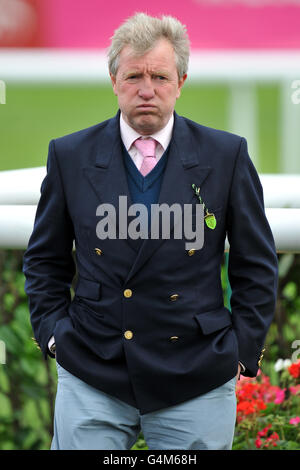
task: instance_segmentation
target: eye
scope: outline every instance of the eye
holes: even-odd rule
[[[166,77],[162,75],[157,75],[153,77],[159,81],[163,81],[167,80],[167,77]]]
[[[137,80],[140,76],[137,74],[131,74],[133,75],[129,75],[127,78],[128,81],[133,81]]]

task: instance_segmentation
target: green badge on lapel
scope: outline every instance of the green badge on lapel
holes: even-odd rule
[[[195,194],[198,198],[200,203],[204,205],[204,208],[206,212],[206,214],[204,217],[205,222],[208,228],[213,229],[211,230],[215,229],[217,223],[216,218],[214,214],[209,212],[209,211],[206,207],[205,203],[202,200],[200,193],[200,187],[196,187],[196,185],[192,183],[192,187],[195,193]]]
[[[205,216],[204,219],[206,224],[208,228],[213,229],[211,230],[215,229],[216,225],[216,219],[214,214],[207,211]]]

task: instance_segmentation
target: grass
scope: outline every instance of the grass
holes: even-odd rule
[[[95,124],[111,117],[116,113],[118,108],[117,100],[112,91],[110,86],[46,85],[7,85],[6,105],[0,105],[0,170],[23,168],[46,165],[49,140]],[[226,86],[206,86],[186,85],[183,90],[182,95],[177,102],[176,111],[180,114],[205,125],[227,130],[228,126],[227,108],[228,98],[228,92]],[[279,167],[278,142],[278,90],[276,86],[257,86],[258,111],[259,147],[260,159],[257,169],[261,172],[277,172]]]

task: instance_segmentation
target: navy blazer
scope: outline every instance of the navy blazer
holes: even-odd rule
[[[50,142],[46,176],[43,182],[33,231],[24,258],[25,288],[28,295],[34,335],[46,359],[49,354],[47,344],[53,333],[56,341],[56,360],[66,369],[87,383],[139,409],[142,414],[174,405],[197,396],[223,384],[236,375],[239,360],[246,366],[245,376],[256,376],[265,337],[273,317],[276,297],[277,279],[277,257],[272,234],[264,212],[263,191],[256,171],[248,155],[246,140],[236,135],[200,125],[176,114],[168,158],[158,203],[200,204],[190,185],[200,186],[202,200],[218,220],[214,231],[205,226],[203,247],[191,255],[186,249],[186,239],[149,239],[141,241],[120,238],[100,240],[95,233],[99,218],[95,211],[101,203],[111,203],[117,208],[119,195],[126,195],[131,205],[122,153],[118,113],[114,118]],[[232,291],[231,312],[224,306],[220,272],[226,234],[230,243],[229,276]],[[71,299],[70,287],[76,272],[75,296]],[[74,241],[76,262],[73,257]]]

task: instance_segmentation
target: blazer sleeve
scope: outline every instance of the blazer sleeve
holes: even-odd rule
[[[31,322],[35,337],[46,360],[48,354],[52,356],[47,347],[49,339],[52,335],[56,322],[63,317],[68,315],[67,310],[71,300],[70,288],[76,269],[72,254],[74,235],[73,227],[68,210],[58,163],[55,152],[55,143],[53,139],[49,145],[49,150],[47,164],[47,174],[41,185],[41,194],[36,213],[33,231],[23,258],[23,271],[25,275],[25,290],[28,296]]]
[[[265,214],[264,206],[263,191],[257,172],[248,154],[246,140],[242,138],[234,169],[231,185],[227,216],[227,234],[230,247],[229,253],[228,274],[232,292],[231,299],[231,306],[233,325],[238,341],[239,351],[239,359],[244,365],[246,369],[243,375],[251,377],[257,376],[258,368],[258,363],[267,333],[274,315],[276,300],[278,276],[278,260],[273,236]]]

